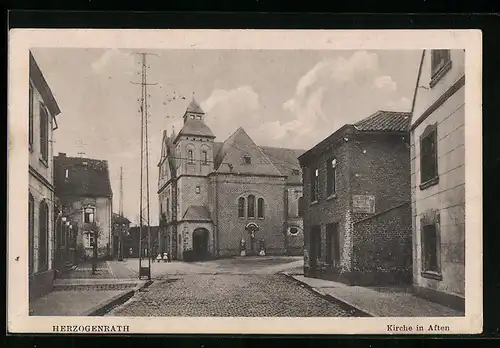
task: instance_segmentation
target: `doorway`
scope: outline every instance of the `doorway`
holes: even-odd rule
[[[339,242],[338,223],[333,223],[326,226],[326,260],[329,265],[336,267],[340,265],[340,247]]]
[[[317,262],[321,257],[321,227],[319,226],[313,226],[312,228],[311,226],[310,237],[310,266],[311,270],[315,271],[317,267]]]
[[[196,228],[193,233],[193,249],[194,257],[198,260],[205,260],[208,256],[208,252],[209,234],[208,230],[204,228]]]

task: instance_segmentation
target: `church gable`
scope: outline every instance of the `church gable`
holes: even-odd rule
[[[257,146],[244,130],[241,127],[225,141],[215,159],[217,170],[220,173],[234,173],[254,175],[265,175],[282,176],[281,173],[261,149],[258,145]]]

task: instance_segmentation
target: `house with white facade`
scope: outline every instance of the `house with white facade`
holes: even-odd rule
[[[423,51],[418,75],[413,104],[413,112],[410,131],[411,139],[411,184],[413,247],[413,286],[416,293],[428,299],[463,310],[465,305],[465,140],[464,130],[465,114],[465,49],[454,50],[441,49]]]

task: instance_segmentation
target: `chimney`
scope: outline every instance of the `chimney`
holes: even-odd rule
[[[59,151],[59,156],[62,157],[66,157],[66,153],[60,152]]]

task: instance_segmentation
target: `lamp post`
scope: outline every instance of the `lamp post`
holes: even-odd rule
[[[62,271],[64,268],[64,254],[62,250],[61,250],[64,246],[66,242],[65,239],[65,228],[67,220],[67,219],[64,215],[61,219],[61,225],[59,243],[60,244],[58,248],[59,262],[59,267]]]
[[[70,229],[71,225],[69,221],[66,221],[66,226],[65,243],[65,262],[66,264],[69,260],[69,237]]]

